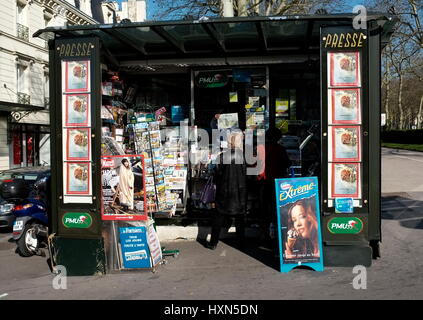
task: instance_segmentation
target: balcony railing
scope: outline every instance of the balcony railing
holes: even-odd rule
[[[18,92],[18,103],[21,104],[30,104],[30,95],[24,93]]]
[[[27,41],[29,41],[29,28],[25,26],[18,23],[17,24],[17,37],[20,39]]]

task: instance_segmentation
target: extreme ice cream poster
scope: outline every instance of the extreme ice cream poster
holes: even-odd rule
[[[296,267],[301,265],[305,265],[310,267],[317,271],[323,271],[323,265],[322,244],[320,222],[320,212],[318,194],[318,181],[316,177],[311,177],[307,178],[277,179],[275,181],[278,224],[278,232],[281,272],[287,272]]]

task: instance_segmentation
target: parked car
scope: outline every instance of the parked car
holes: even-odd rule
[[[2,194],[6,196],[3,198],[14,198],[14,197],[23,199],[37,196],[44,200],[48,198],[47,189],[47,180],[51,173],[50,171],[50,167],[46,166],[41,166],[39,167],[26,167],[7,170],[0,172],[0,229],[11,228],[15,220],[15,217],[12,212],[14,204],[9,201],[2,198]],[[12,183],[17,180],[21,180],[23,183]]]

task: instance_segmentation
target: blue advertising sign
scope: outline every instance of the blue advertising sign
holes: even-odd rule
[[[320,221],[320,211],[318,187],[318,181],[316,177],[301,178],[275,179],[276,197],[280,259],[280,272],[288,272],[298,266],[306,266],[310,267],[316,271],[323,271],[323,251]]]
[[[251,81],[251,72],[247,70],[233,69],[233,74],[232,74],[234,83],[235,82],[241,82],[250,83]]]
[[[119,228],[121,248],[123,264],[124,268],[151,268],[152,266],[150,253],[148,244],[147,239],[147,229],[144,225],[139,227],[123,227]]]
[[[184,108],[181,106],[171,106],[171,119],[172,123],[179,123],[179,122],[184,120],[185,116],[184,115]]]
[[[338,213],[353,213],[353,198],[335,198],[335,212]]]

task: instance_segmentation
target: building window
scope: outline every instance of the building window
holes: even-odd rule
[[[49,143],[50,131],[48,127],[36,125],[20,124],[13,124],[10,129],[12,141],[10,163],[11,167],[39,166],[41,161],[44,165],[50,163],[50,147]]]
[[[49,75],[46,71],[44,74],[44,84],[43,82],[44,88],[43,87],[44,94],[44,104],[45,108],[49,109]]]
[[[19,92],[26,93],[27,88],[26,83],[26,67],[20,64],[18,64],[17,67],[17,91]]]
[[[17,24],[17,37],[22,40],[29,41],[29,29],[27,25],[27,7],[22,6],[18,4],[16,8],[17,8],[17,20],[16,18]]]
[[[30,97],[28,94],[29,90],[28,85],[28,77],[27,73],[28,67],[25,66],[21,64],[17,64],[17,89],[18,101],[16,102],[23,104],[30,104]]]

